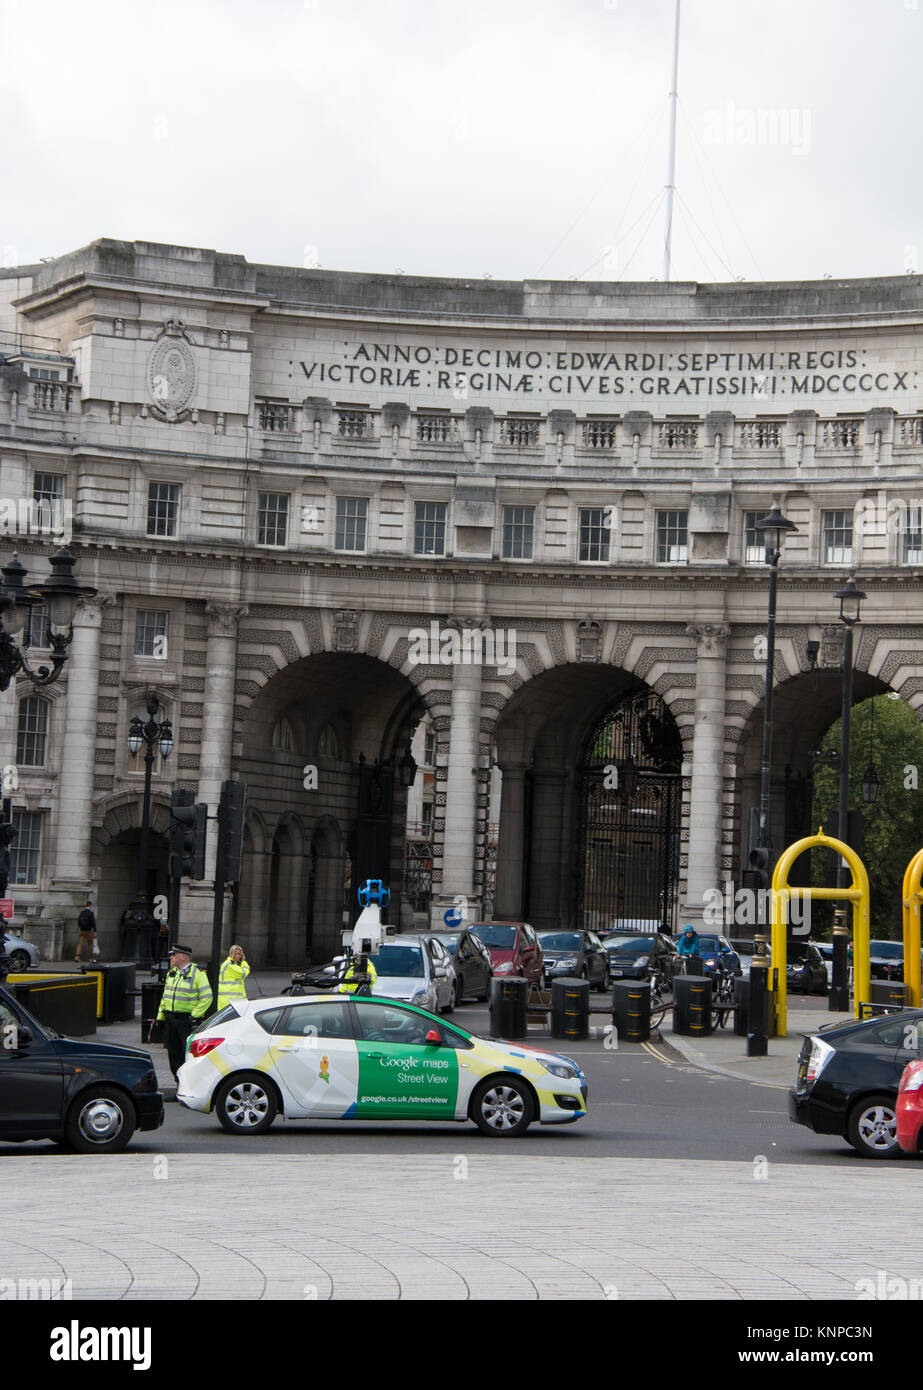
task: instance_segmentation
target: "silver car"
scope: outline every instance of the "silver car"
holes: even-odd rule
[[[377,997],[391,998],[410,1003],[434,1013],[450,1013],[454,1008],[457,996],[457,981],[451,958],[443,945],[434,937],[403,934],[383,941],[378,951],[370,957],[377,973],[372,992]]]
[[[22,973],[37,965],[40,959],[40,953],[37,947],[14,934],[7,932],[0,936],[0,952],[5,953],[8,959],[8,967],[11,973]]]

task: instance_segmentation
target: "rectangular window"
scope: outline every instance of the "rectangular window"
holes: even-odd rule
[[[33,499],[36,503],[49,502],[59,502],[63,499],[64,491],[64,475],[50,473],[38,472],[34,475],[33,484]]]
[[[152,536],[176,537],[177,533],[178,512],[180,495],[180,485],[162,482],[150,482],[148,489],[147,535]]]
[[[434,803],[428,801],[421,804],[421,828],[423,836],[428,839],[432,837],[433,829],[433,823]]]
[[[258,493],[258,544],[282,548],[287,544],[287,530],[289,507],[289,495],[274,493]]]
[[[823,563],[838,566],[851,566],[853,562],[853,510],[835,510],[823,512]]]
[[[766,546],[764,538],[764,533],[758,530],[756,523],[766,514],[758,511],[744,513],[744,565],[762,565],[766,563]]]
[[[61,531],[63,526],[64,475],[50,473],[38,472],[33,477],[33,506],[30,522],[30,530],[34,528],[40,532]]]
[[[137,610],[135,621],[135,632],[134,655],[165,659],[167,654],[167,634],[168,612],[145,610]]]
[[[656,552],[657,563],[688,563],[688,512],[684,510],[657,511]]]
[[[918,565],[923,564],[923,507],[909,507],[904,509],[902,519],[901,548],[901,559],[904,564]]]
[[[435,767],[437,743],[435,731],[429,730],[425,733],[423,766],[430,768]]]
[[[534,527],[534,507],[503,506],[502,557],[516,559],[531,559],[533,555]]]
[[[445,555],[446,514],[447,508],[445,503],[425,502],[416,502],[415,509],[414,553],[420,555]]]
[[[335,549],[343,551],[364,552],[366,548],[368,509],[368,500],[364,498],[346,497],[337,497],[336,505]]]
[[[19,766],[28,767],[40,767],[45,765],[48,718],[48,704],[46,700],[36,697],[27,697],[20,701],[18,712],[16,761]]]
[[[593,508],[579,510],[579,550],[578,557],[580,561],[608,562],[610,553],[610,529],[608,509]]]
[[[37,602],[30,608],[24,631],[24,646],[31,649],[45,649],[50,647],[50,629],[47,605],[43,602]]]
[[[38,883],[41,837],[42,814],[38,812],[13,812],[13,823],[18,832],[16,841],[10,846],[11,858],[9,885],[11,889],[17,885],[34,885]]]

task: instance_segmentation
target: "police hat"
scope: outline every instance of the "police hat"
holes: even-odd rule
[[[169,949],[168,955],[172,956],[174,954],[179,953],[183,953],[190,956],[193,954],[191,948],[186,945],[174,944]]]

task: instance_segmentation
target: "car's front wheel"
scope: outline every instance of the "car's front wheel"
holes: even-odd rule
[[[77,1096],[69,1108],[65,1124],[64,1143],[77,1152],[99,1154],[121,1152],[128,1146],[136,1127],[136,1116],[132,1100],[116,1087],[98,1085],[86,1089]]]
[[[278,1112],[278,1105],[272,1085],[257,1074],[245,1073],[231,1078],[221,1084],[215,1096],[214,1107],[219,1123],[228,1133],[255,1135],[262,1134],[270,1128]]]
[[[850,1113],[847,1130],[847,1140],[862,1157],[888,1159],[898,1156],[901,1151],[897,1140],[895,1102],[889,1095],[877,1094],[866,1098],[855,1106]]]
[[[478,1089],[472,1100],[470,1112],[472,1118],[482,1133],[489,1136],[516,1137],[526,1132],[534,1116],[534,1104],[532,1092],[526,1083],[513,1076],[488,1078]]]
[[[8,957],[8,966],[10,973],[25,973],[30,968],[31,960],[27,952],[20,949],[10,953]]]

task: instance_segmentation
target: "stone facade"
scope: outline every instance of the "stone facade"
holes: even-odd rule
[[[466,282],[266,267],[208,250],[103,241],[48,263],[0,272],[0,503],[7,546],[40,573],[53,539],[70,539],[80,578],[100,591],[79,613],[64,676],[46,692],[42,749],[26,737],[21,704],[36,693],[24,678],[0,700],[0,747],[17,817],[28,816],[35,852],[22,856],[16,910],[72,921],[88,888],[98,896],[103,949],[116,949],[118,914],[132,894],[142,769],[126,750],[127,723],[153,690],[175,726],[176,749],[154,774],[152,891],[166,891],[164,842],[172,787],[190,787],[214,814],[223,779],[239,776],[249,786],[245,862],[229,928],[255,959],[294,964],[329,950],[341,928],[347,864],[362,867],[364,835],[384,834],[393,890],[400,901],[408,798],[392,771],[424,725],[433,735],[431,921],[462,898],[470,915],[528,916],[540,926],[575,921],[580,907],[580,772],[590,731],[622,696],[649,687],[662,699],[682,739],[682,817],[675,903],[697,916],[705,892],[740,873],[748,810],[758,799],[767,574],[751,524],[776,499],[798,529],[785,545],[779,587],[773,840],[778,848],[803,825],[811,752],[838,711],[836,589],[855,570],[868,594],[857,639],[855,699],[891,688],[917,709],[923,701],[921,325],[923,294],[917,278],[712,286]],[[183,888],[182,933],[204,948],[212,912],[208,882]],[[54,537],[30,504],[58,488]],[[367,820],[359,826],[360,755],[373,771]],[[495,878],[488,862],[499,787],[499,838]]]

